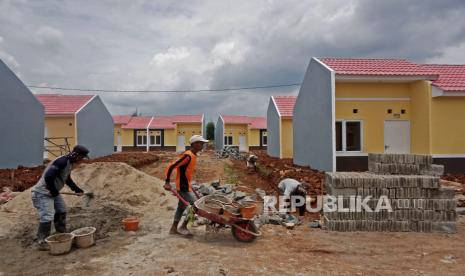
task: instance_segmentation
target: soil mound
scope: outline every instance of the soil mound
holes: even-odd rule
[[[71,195],[62,195],[64,198],[71,216],[75,215],[82,219],[77,213],[77,208],[81,208],[86,211],[85,214],[88,218],[95,218],[100,217],[120,223],[120,219],[126,215],[134,213],[144,214],[149,210],[167,210],[159,207],[165,206],[172,196],[165,193],[162,187],[164,181],[146,174],[124,163],[110,162],[98,162],[90,164],[82,164],[72,172],[72,178],[85,192],[93,192],[94,197],[91,201],[89,207],[85,205],[84,197],[79,197]],[[1,207],[0,224],[0,236],[4,235],[10,230],[19,226],[20,227],[35,221],[37,216],[36,211],[32,205],[30,188],[21,193]],[[115,225],[104,225],[109,230],[113,230]],[[66,187],[63,191],[69,191]]]

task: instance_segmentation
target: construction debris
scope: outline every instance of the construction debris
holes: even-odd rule
[[[342,198],[343,207],[349,207],[351,198],[358,197],[364,198],[370,196],[371,198],[368,202],[369,207],[374,210],[379,202],[379,197],[386,196],[393,211],[383,210],[379,212],[355,211],[336,211],[324,210],[325,228],[329,230],[342,231],[403,231],[426,232],[441,232],[452,233],[456,232],[456,202],[454,198],[455,190],[440,187],[440,177],[432,176],[434,171],[438,172],[437,166],[432,166],[432,156],[399,154],[369,154],[369,173],[346,172],[326,173],[325,185],[328,195]],[[427,175],[419,175],[423,171]]]
[[[237,147],[224,147],[223,149],[216,152],[215,154],[216,158],[220,159],[224,159],[229,158],[235,160],[246,160],[246,156],[241,153]]]

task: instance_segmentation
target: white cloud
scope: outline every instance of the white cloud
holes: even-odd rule
[[[84,5],[79,1],[0,1],[0,54],[13,69],[20,65],[24,83],[33,84],[47,83],[64,87],[100,88],[130,90],[159,90],[221,88],[300,82],[311,56],[380,57],[401,57],[420,62],[430,61],[464,63],[465,21],[461,20],[465,11],[465,3],[461,0],[454,1],[414,0],[406,2],[401,0],[383,1],[290,0],[286,1],[268,0],[244,1],[177,1],[175,6],[169,1],[97,1]],[[174,94],[101,94],[112,113],[131,112],[137,107],[144,113],[206,113],[211,116],[221,112],[264,116],[269,95],[296,93],[297,87],[277,90],[220,93]]]
[[[162,53],[159,53],[155,54],[152,60],[152,65],[156,65],[159,66],[164,64],[168,62],[177,61],[187,58],[190,54],[188,49],[185,47],[180,47],[178,48],[169,48],[166,52]]]

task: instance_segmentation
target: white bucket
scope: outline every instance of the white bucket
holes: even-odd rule
[[[67,253],[70,251],[72,246],[74,235],[69,233],[60,233],[48,237],[45,241],[47,242],[50,248],[49,254],[53,255],[59,255]]]
[[[75,243],[78,248],[87,248],[91,246],[95,243],[94,236],[96,229],[95,227],[86,227],[78,229],[77,229],[71,232],[74,236]]]

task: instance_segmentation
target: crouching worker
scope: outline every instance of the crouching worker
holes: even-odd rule
[[[190,138],[190,141],[191,148],[180,155],[178,159],[168,165],[165,171],[165,182],[164,189],[170,191],[171,189],[170,180],[172,172],[176,169],[176,189],[179,195],[193,206],[195,199],[192,188],[192,181],[196,166],[197,153],[203,149],[204,144],[209,141],[199,135],[195,135]],[[192,237],[192,235],[187,228],[188,219],[184,220],[180,228],[178,230],[178,225],[186,208],[186,207],[180,199],[174,216],[174,220],[169,233],[172,234],[179,234],[188,237]]]
[[[304,215],[306,208],[306,194],[307,196],[306,188],[307,184],[290,178],[286,178],[281,181],[278,185],[278,190],[279,188],[280,195],[287,197],[286,199],[287,203],[286,205],[289,206],[289,203],[293,195],[294,196],[298,196],[303,197],[304,201],[304,203],[300,206],[295,207],[299,210],[299,215],[302,216]]]
[[[256,164],[258,160],[258,157],[255,155],[250,155],[247,159],[247,166],[248,170],[251,170],[255,172],[257,171],[257,166]]]
[[[66,232],[66,206],[64,201],[59,192],[63,188],[65,184],[72,190],[79,195],[83,195],[84,191],[77,186],[71,178],[71,174],[72,166],[88,156],[89,150],[83,146],[77,144],[69,154],[59,157],[50,163],[37,183],[32,187],[32,198],[33,206],[38,210],[40,221],[37,234],[38,250],[49,250],[48,246],[45,240],[51,233],[52,222],[54,221],[55,231],[61,233]]]

